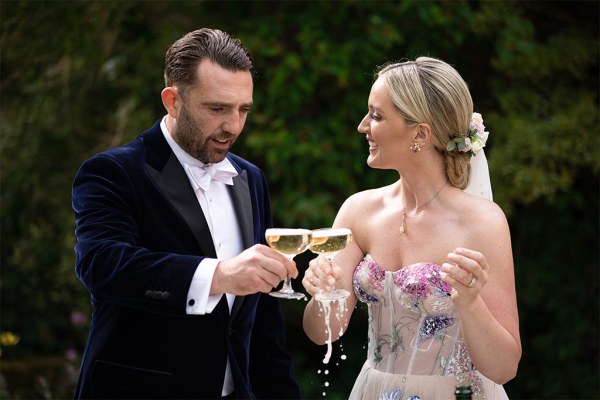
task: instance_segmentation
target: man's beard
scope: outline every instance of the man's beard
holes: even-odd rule
[[[206,164],[219,163],[226,157],[228,151],[214,149],[209,146],[210,137],[202,135],[202,129],[188,111],[187,107],[184,104],[176,121],[173,134],[174,139],[181,148],[193,157]],[[223,131],[221,134],[212,138],[230,139],[233,135]],[[235,138],[231,142],[229,148],[234,144]]]

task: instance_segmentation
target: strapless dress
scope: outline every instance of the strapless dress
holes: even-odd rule
[[[459,383],[471,383],[473,390],[473,399],[508,399],[503,387],[486,378],[475,369],[464,343],[461,328],[461,322],[450,298],[451,287],[441,279],[439,264],[425,262],[418,263],[393,271],[387,271],[367,254],[355,269],[353,277],[353,287],[358,300],[368,305],[368,342],[367,359],[355,383],[349,399],[399,400],[403,399],[412,400],[453,399],[455,386]]]

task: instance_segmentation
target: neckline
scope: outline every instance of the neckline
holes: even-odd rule
[[[408,269],[424,265],[432,265],[441,268],[441,265],[438,264],[434,262],[430,262],[426,261],[413,263],[403,267],[402,266],[398,269],[394,271],[391,271],[386,269],[368,253],[367,253],[364,258],[364,259],[368,259],[372,261],[378,268],[386,273],[396,274]]]

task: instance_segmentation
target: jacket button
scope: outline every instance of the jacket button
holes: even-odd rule
[[[146,290],[145,293],[145,297],[148,298],[153,298],[153,292],[150,290]]]
[[[167,300],[169,298],[170,294],[168,291],[163,291],[160,296],[162,300]]]
[[[194,299],[190,299],[188,302],[188,303],[189,306],[193,306],[195,304],[195,300]]]

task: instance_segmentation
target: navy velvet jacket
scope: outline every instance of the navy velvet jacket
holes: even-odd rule
[[[237,296],[230,315],[225,296],[212,313],[204,315],[187,315],[185,311],[187,294],[195,269],[204,257],[217,258],[208,226],[186,174],[164,138],[158,123],[128,144],[99,154],[84,162],[74,179],[72,199],[76,222],[76,273],[91,295],[94,313],[75,398],[181,398],[214,399],[221,396],[227,356],[230,360],[237,398],[299,399],[302,395],[293,377],[291,357],[285,349],[284,322],[278,299],[265,294]],[[241,158],[230,153],[227,157],[239,173],[229,190],[235,207],[245,249],[264,240],[264,230],[272,225],[270,200],[265,176],[260,169]]]

